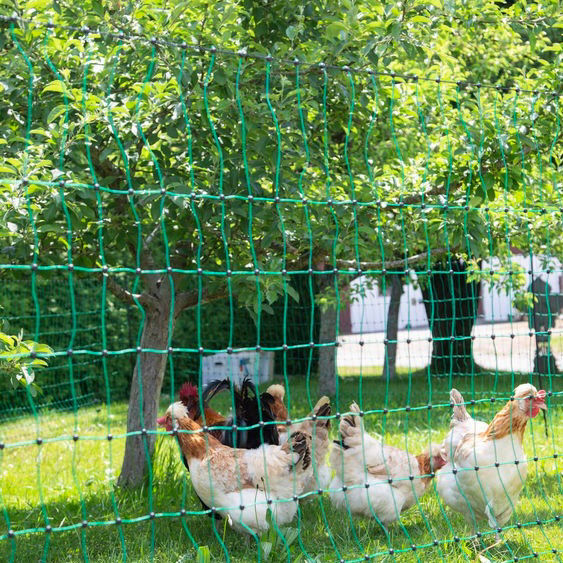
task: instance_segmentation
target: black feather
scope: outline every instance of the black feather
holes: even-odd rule
[[[333,440],[333,443],[337,445],[345,450],[349,449],[350,447],[345,444],[342,440]]]
[[[326,417],[330,416],[331,412],[331,406],[329,402],[326,402],[328,403],[323,404],[315,414],[319,417]],[[329,428],[330,424],[330,419],[328,418],[326,419],[317,421],[317,424],[321,426],[326,426],[324,427]]]
[[[301,432],[298,431],[290,435],[289,439],[291,446],[291,450],[299,455],[299,461],[303,460],[303,469],[307,469],[311,463],[311,452],[309,446],[307,442],[307,437]]]
[[[212,398],[222,391],[226,390],[230,390],[230,380],[227,378],[222,380],[213,380],[208,383],[205,387],[201,396],[201,401],[196,401],[196,409],[192,418],[196,420],[201,417],[201,412],[200,405],[203,404],[205,408],[208,404]]]
[[[225,426],[236,425],[237,430],[226,430],[222,442],[226,445],[234,447],[236,437],[236,448],[254,449],[259,447],[263,444],[279,445],[279,435],[275,424],[268,397],[263,401],[264,393],[258,397],[255,386],[247,376],[239,387],[234,387],[235,416],[231,415],[227,421]],[[261,421],[268,424],[260,426]]]
[[[228,429],[222,431],[220,441],[226,446],[247,449],[254,449],[263,444],[279,445],[279,436],[277,427],[274,423],[275,418],[271,410],[271,405],[274,399],[269,393],[263,393],[258,397],[255,386],[249,378],[245,377],[240,385],[233,384],[231,388],[231,382],[228,378],[221,380],[213,380],[206,386],[202,396],[203,403],[207,405],[218,393],[232,390],[236,412],[225,420],[225,426],[231,426],[236,425],[236,430]],[[260,426],[261,421],[268,424]]]

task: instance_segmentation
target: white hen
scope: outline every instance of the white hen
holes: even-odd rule
[[[387,525],[397,520],[402,511],[414,505],[427,488],[434,470],[443,465],[439,445],[432,445],[431,451],[416,456],[397,448],[384,444],[364,431],[359,407],[354,403],[350,407],[350,411],[354,414],[343,417],[340,423],[340,441],[335,441],[330,456],[331,465],[336,474],[330,485],[330,495],[335,507],[368,517],[377,517],[382,524]]]
[[[505,524],[509,520],[524,484],[527,473],[526,457],[522,447],[523,436],[528,420],[538,414],[540,409],[545,409],[545,390],[537,391],[533,385],[523,384],[514,389],[514,400],[510,400],[496,415],[491,423],[483,429],[481,425],[468,424],[466,433],[455,436],[456,446],[447,451],[450,461],[437,473],[437,489],[446,504],[463,515],[476,532],[478,520],[486,519],[491,527],[496,528]]]
[[[226,517],[234,529],[241,532],[262,534],[270,527],[266,518],[269,507],[278,526],[288,524],[296,514],[298,501],[295,495],[301,495],[312,474],[311,457],[311,438],[303,432],[294,432],[283,446],[265,444],[254,450],[236,449],[224,445],[211,435],[202,433],[199,425],[189,418],[186,407],[179,402],[171,405],[162,419],[162,423],[169,432],[175,429],[191,431],[177,433],[180,446],[189,466],[192,483],[197,494],[206,505],[212,507],[222,516]]]

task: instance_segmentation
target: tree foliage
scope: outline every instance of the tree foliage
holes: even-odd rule
[[[508,254],[511,246],[546,254],[547,236],[529,236],[558,228],[559,221],[558,97],[465,86],[464,80],[540,91],[558,89],[557,63],[561,60],[561,44],[551,36],[557,21],[556,3],[536,4],[516,3],[507,9],[493,2],[454,9],[440,3],[405,2],[400,8],[348,2],[324,5],[277,2],[266,10],[261,3],[211,5],[201,2],[160,11],[158,3],[103,11],[95,1],[39,14],[42,4],[34,1],[19,14],[35,21],[53,18],[57,24],[81,22],[93,28],[161,37],[164,30],[178,41],[272,54],[277,58],[326,63],[422,77],[453,77],[458,84],[319,70],[318,65],[297,67],[168,47],[141,40],[106,40],[98,35],[23,25],[3,34],[4,48],[11,53],[2,88],[10,102],[2,109],[3,177],[14,182],[3,186],[2,199],[8,206],[4,224],[5,255],[17,263],[30,263],[34,246],[30,209],[38,235],[37,255],[42,264],[71,262],[79,268],[134,266],[141,241],[140,260],[163,268],[166,243],[175,268],[195,270],[198,245],[203,238],[202,268],[225,271],[225,239],[233,272],[253,264],[266,271],[281,271],[285,244],[285,262],[301,264],[311,252],[316,263],[335,259],[380,262],[445,247],[473,258]],[[271,276],[260,279],[266,303],[283,291],[281,277]],[[246,194],[283,200],[281,205],[247,205]],[[255,281],[245,276],[231,280],[236,290],[255,292]],[[311,202],[333,200],[335,207],[295,205],[302,197]],[[192,191],[203,196],[229,195],[228,205],[219,199],[183,198]],[[551,236],[549,254],[561,254],[559,238]],[[88,189],[63,189],[70,183],[89,185]],[[27,104],[30,83],[33,87],[30,117]],[[34,180],[58,182],[62,185],[34,184]],[[100,249],[100,233],[120,234],[105,237]],[[31,116],[31,126],[26,143],[26,123]],[[92,189],[97,184],[114,192]]]

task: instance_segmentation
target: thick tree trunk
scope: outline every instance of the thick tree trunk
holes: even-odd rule
[[[430,277],[428,285],[423,288],[424,303],[428,318],[433,340],[433,346],[431,364],[432,373],[436,375],[464,375],[472,373],[474,369],[471,335],[477,312],[479,292],[479,284],[475,282],[467,282],[466,264],[461,260],[451,262],[452,273],[433,273]],[[447,266],[440,264],[435,267],[439,270],[448,270]]]
[[[337,306],[330,306],[326,308],[320,308],[320,329],[319,340],[321,344],[325,343],[330,345],[320,347],[319,352],[319,394],[332,396],[336,393],[336,379],[337,375],[336,366],[336,354],[337,310]],[[334,278],[332,275],[321,276],[319,287],[323,290],[334,284]]]
[[[130,394],[127,424],[127,432],[141,432],[127,437],[124,458],[118,484],[123,487],[136,487],[142,484],[148,469],[154,449],[156,438],[155,434],[142,434],[143,429],[153,432],[156,428],[156,421],[161,389],[166,367],[167,353],[144,352],[137,355],[137,361],[134,369]],[[141,339],[141,349],[166,350],[168,344],[170,300],[159,300],[158,306],[154,308],[147,308],[144,328]]]
[[[393,379],[396,374],[397,339],[398,335],[399,315],[401,298],[403,291],[403,285],[401,275],[391,275],[391,293],[387,318],[386,335],[387,343],[385,347],[384,376],[389,379]]]

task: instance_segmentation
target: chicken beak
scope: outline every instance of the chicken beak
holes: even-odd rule
[[[161,416],[163,417],[157,418],[157,424],[160,426],[165,427],[166,425],[166,416]]]

